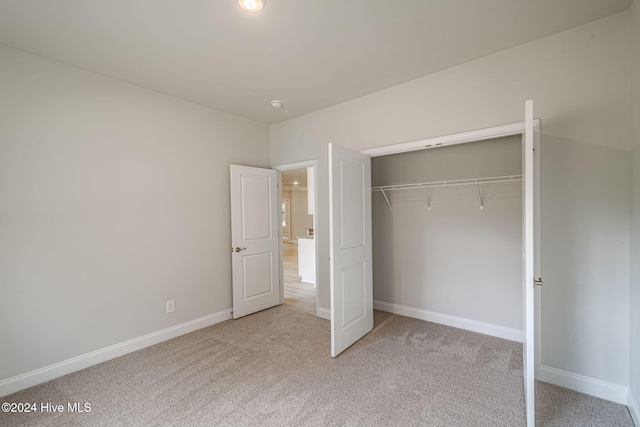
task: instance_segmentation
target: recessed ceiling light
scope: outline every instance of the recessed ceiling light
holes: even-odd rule
[[[283,102],[280,100],[273,100],[270,102],[273,108],[278,109],[282,107],[283,106]]]
[[[257,12],[261,10],[265,5],[266,4],[266,0],[238,0],[240,7],[244,10],[248,12]]]

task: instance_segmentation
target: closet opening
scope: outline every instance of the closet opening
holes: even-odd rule
[[[372,197],[372,215],[373,307],[381,310],[507,339],[522,343],[522,364],[527,425],[535,426],[535,380],[540,370],[540,289],[541,283],[539,260],[539,155],[540,121],[533,119],[533,100],[526,100],[523,122],[364,150],[362,154],[372,156],[372,191],[377,186],[381,197]],[[426,212],[418,207],[397,214],[405,200],[388,199],[384,186],[412,184],[415,192],[426,192]],[[446,183],[468,180],[477,187],[476,214],[489,212],[488,206],[494,206],[491,216],[473,218],[465,203],[470,195]],[[482,145],[507,141],[512,136],[513,154],[480,152]],[[455,190],[452,194],[440,195],[439,200],[446,212],[436,224],[427,216],[435,211],[436,194],[427,192],[440,189]],[[514,185],[519,174],[523,176],[521,184],[512,190],[484,192],[480,189],[481,178],[493,178],[486,185]],[[375,157],[406,153],[406,159],[399,155],[396,166],[381,169]],[[417,158],[409,154],[437,154],[429,159],[430,164],[412,164]],[[456,146],[469,149],[460,157],[454,155]],[[517,209],[516,204],[520,209],[520,216],[516,221],[508,213]],[[516,321],[510,300],[522,315]],[[424,176],[438,170],[447,177]],[[504,171],[518,166],[519,173]],[[508,272],[518,272],[521,276],[517,279]],[[378,263],[386,263],[389,267],[380,269]],[[402,193],[408,191],[399,189],[388,193]],[[512,298],[515,288],[520,298]],[[504,251],[507,246],[513,247],[512,252]],[[490,167],[488,177],[482,171]],[[491,227],[479,228],[484,222]],[[512,177],[503,183],[501,177]],[[516,244],[516,231],[521,243]],[[395,184],[387,178],[400,181]]]
[[[381,310],[520,342],[523,342],[522,247],[523,240],[522,209],[522,134],[508,136],[373,157],[371,166],[372,184],[373,274],[374,308]]]

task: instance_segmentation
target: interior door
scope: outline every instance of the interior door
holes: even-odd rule
[[[231,187],[231,221],[232,243],[233,318],[238,318],[280,304],[279,216],[278,176],[275,170],[235,165],[230,165]]]
[[[535,370],[534,366],[535,360],[534,302],[535,298],[534,287],[534,268],[536,263],[535,236],[536,192],[537,177],[535,171],[535,141],[533,115],[533,100],[528,100],[525,104],[525,124],[523,136],[523,266],[522,270],[524,328],[525,333],[523,357],[524,385],[527,425],[529,427],[535,427]]]
[[[371,214],[371,162],[369,156],[329,143],[330,233],[330,284],[331,306],[331,355],[335,357],[370,331],[373,327],[372,245]]]

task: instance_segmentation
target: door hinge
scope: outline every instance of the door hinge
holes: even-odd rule
[[[534,277],[533,281],[534,287],[537,286],[543,286],[543,279],[541,277],[537,278]]]

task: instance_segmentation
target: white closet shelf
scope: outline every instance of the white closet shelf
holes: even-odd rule
[[[504,183],[509,182],[516,182],[522,180],[522,175],[515,175],[513,176],[503,176],[479,178],[460,180],[439,181],[405,184],[372,187],[372,192],[381,192],[385,199],[390,209],[392,209],[391,204],[385,192],[389,191],[421,189],[451,186],[477,185],[480,202],[480,209],[483,209],[484,200],[480,190],[480,184]]]
[[[515,176],[506,176],[494,177],[480,178],[460,180],[440,181],[417,183],[392,185],[372,187],[372,191],[382,191],[405,190],[450,186],[471,185],[490,183],[498,183],[520,181],[522,180],[522,175],[517,175]]]

